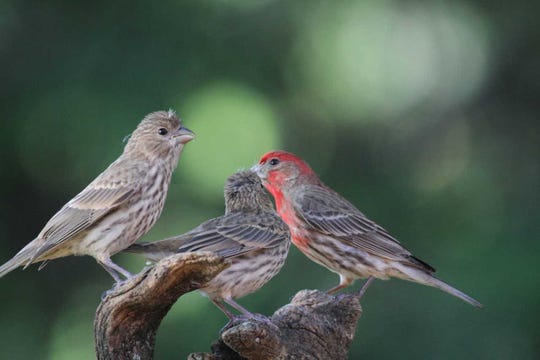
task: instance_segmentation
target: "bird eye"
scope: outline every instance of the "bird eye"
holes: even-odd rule
[[[279,159],[275,158],[274,158],[270,160],[269,163],[272,166],[274,166],[278,164],[279,163]]]
[[[168,132],[169,131],[165,128],[159,128],[158,130],[158,134],[163,136],[167,134]]]

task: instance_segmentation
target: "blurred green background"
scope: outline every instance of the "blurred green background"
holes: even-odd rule
[[[228,174],[254,163],[266,150],[282,148],[303,156],[326,182],[401,240],[415,255],[436,267],[440,277],[486,304],[481,312],[441,291],[402,281],[375,282],[363,300],[364,311],[351,350],[351,359],[540,359],[540,287],[539,264],[540,114],[540,1],[351,1],[219,0],[139,2],[4,1],[0,2],[0,76],[2,169],[0,176],[0,261],[5,262],[38,233],[47,220],[121,153],[124,136],[130,133],[145,114],[160,109],[175,108],[198,138],[187,146],[173,179],[163,216],[143,240],[150,241],[187,231],[204,220],[223,213],[222,186]],[[57,259],[38,274],[37,267],[15,271],[0,280],[0,359],[89,359],[93,357],[92,320],[102,292],[112,285],[110,276],[89,257]],[[208,300],[195,293],[181,298],[164,320],[157,337],[156,359],[183,359],[189,352],[206,351],[227,319]],[[257,293],[239,301],[253,311],[268,314],[288,302],[292,295],[304,288],[328,289],[339,279],[293,249],[282,272]],[[145,263],[135,256],[123,255],[115,260],[135,272]]]

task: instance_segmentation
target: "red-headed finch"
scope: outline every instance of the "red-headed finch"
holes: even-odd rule
[[[194,134],[182,125],[181,121],[172,110],[150,113],[143,119],[129,138],[121,156],[106,169],[81,192],[72,199],[51,218],[36,238],[28,244],[10,260],[0,267],[0,278],[20,265],[25,267],[36,262],[44,262],[40,267],[50,260],[70,255],[89,255],[94,257],[114,279],[117,283],[121,281],[120,274],[127,278],[131,276],[129,272],[111,261],[110,257],[126,248],[149,231],[161,214],[172,174],[178,163],[180,155],[185,144],[194,138]]]
[[[434,275],[435,270],[429,265],[415,257],[383,228],[369,219],[352,204],[322,182],[308,164],[296,155],[282,151],[273,151],[265,154],[252,169],[257,172],[267,190],[274,196],[278,213],[289,226],[292,242],[310,259],[340,275],[340,283],[328,292],[333,293],[350,285],[357,278],[369,278],[360,292],[361,296],[373,278],[384,279],[394,277],[438,288],[477,307],[483,307],[480,303],[467,295],[438,279]]]
[[[182,235],[151,243],[134,244],[125,251],[140,253],[150,260],[155,261],[179,252],[200,251],[211,251],[230,260],[230,266],[224,270],[208,283],[204,284],[200,291],[204,294],[232,320],[237,317],[224,307],[223,301],[241,312],[245,317],[255,316],[233,300],[254,292],[260,288],[279,272],[285,261],[290,245],[290,236],[288,227],[280,218],[275,211],[271,200],[265,191],[258,176],[250,171],[240,171],[227,178],[224,191],[225,203],[225,215],[206,221],[194,229]]]

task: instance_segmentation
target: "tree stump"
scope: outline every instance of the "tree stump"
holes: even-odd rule
[[[286,305],[279,309],[269,318],[239,319],[222,331],[219,338],[211,347],[212,352],[191,354],[187,359],[224,360],[253,359],[346,359],[349,346],[354,336],[357,323],[362,312],[357,295],[345,294],[334,296],[315,290],[302,290]],[[226,261],[211,253],[195,252],[174,255],[163,259],[151,268],[144,270],[133,278],[108,292],[97,309],[94,325],[95,351],[98,359],[152,359],[156,332],[162,319],[180,296],[196,289],[227,267]]]

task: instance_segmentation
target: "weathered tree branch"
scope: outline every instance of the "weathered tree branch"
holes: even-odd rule
[[[218,341],[212,345],[212,353],[190,354],[189,359],[222,360],[255,359],[346,359],[349,346],[353,338],[357,323],[362,311],[357,296],[345,294],[334,296],[318,291],[303,290],[296,295],[290,303],[277,310],[269,319],[263,318],[238,320],[222,332]],[[162,319],[177,299],[183,294],[196,289],[215,276],[228,265],[225,261],[210,253],[200,253],[195,252],[175,255],[164,259],[107,294],[97,310],[94,325],[95,348],[98,359],[152,359],[156,332]]]
[[[96,355],[99,360],[152,359],[155,342],[155,334],[162,319],[180,296],[196,289],[214,277],[228,265],[225,261],[212,253],[199,252],[197,253],[184,253],[165,258],[151,268],[144,270],[132,279],[109,291],[103,299],[96,312],[94,323],[94,338]]]
[[[249,320],[237,324],[225,330],[218,341],[212,345],[212,354],[204,353],[190,354],[189,360],[282,359],[347,359],[348,349],[353,338],[358,320],[362,312],[357,296],[348,294],[334,296],[315,290],[302,290],[292,299],[291,303],[277,310],[269,321]]]

